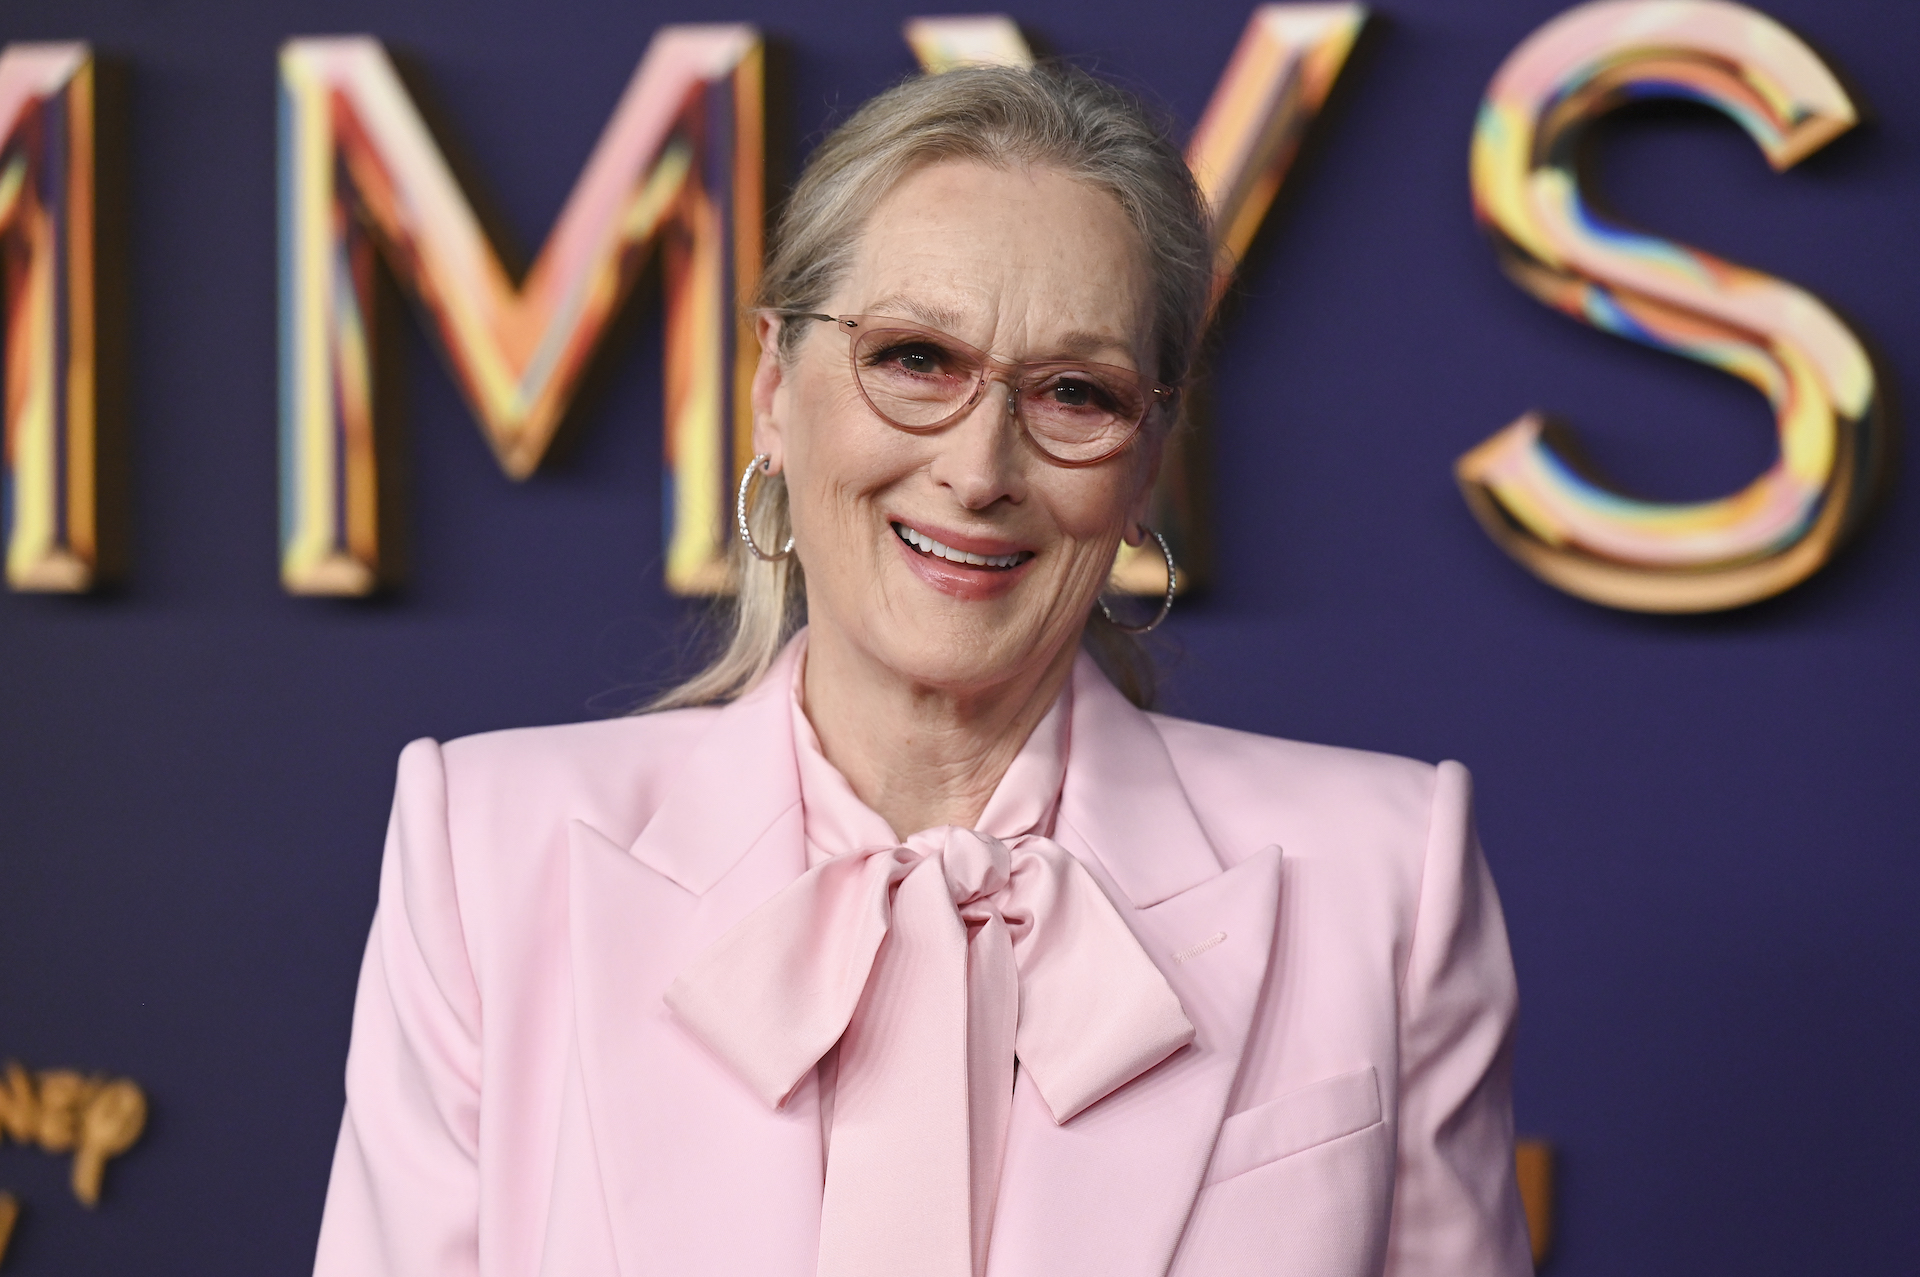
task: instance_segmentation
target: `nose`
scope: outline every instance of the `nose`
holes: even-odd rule
[[[971,412],[936,436],[936,452],[931,469],[932,479],[950,491],[961,506],[969,511],[984,511],[1002,499],[1017,504],[1025,495],[1020,438],[1021,428],[1015,414],[1015,389],[1008,380],[998,377],[991,378]]]

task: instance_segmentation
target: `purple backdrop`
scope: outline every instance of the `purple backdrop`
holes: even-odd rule
[[[1920,546],[1907,462],[1881,515],[1844,559],[1790,596],[1730,616],[1653,620],[1589,607],[1532,581],[1484,539],[1452,488],[1451,459],[1530,405],[1565,413],[1617,476],[1653,496],[1704,497],[1739,486],[1770,456],[1770,415],[1739,383],[1557,319],[1504,281],[1469,216],[1465,150],[1480,91],[1508,49],[1562,6],[1551,0],[1391,0],[1256,250],[1216,363],[1216,587],[1170,622],[1169,708],[1209,722],[1471,764],[1522,977],[1519,1119],[1563,1150],[1559,1275],[1920,1272],[1912,1194],[1920,1178],[1914,786]],[[64,1191],[65,1163],[32,1149],[0,1149],[0,1181],[29,1203],[9,1262],[18,1274],[297,1273],[309,1264],[339,1112],[350,1002],[370,910],[395,754],[407,739],[611,713],[673,669],[692,609],[660,588],[659,313],[649,294],[571,453],[522,487],[504,480],[415,324],[407,337],[413,584],[379,603],[289,599],[275,582],[274,55],[285,36],[369,31],[415,57],[525,249],[543,237],[654,26],[665,21],[756,20],[784,45],[795,149],[912,65],[897,25],[914,7],[758,0],[641,6],[584,0],[8,0],[0,40],[84,38],[131,63],[135,560],[129,588],[108,598],[0,597],[0,1056],[130,1074],[154,1097],[147,1138],[109,1169],[106,1201],[90,1216]],[[1808,285],[1860,322],[1908,385],[1920,355],[1913,240],[1920,207],[1920,9],[1864,0],[1769,0],[1860,86],[1878,121],[1783,176],[1730,123],[1698,110],[1622,120],[1602,156],[1611,198],[1641,222]],[[1048,0],[1018,13],[1040,42],[1130,83],[1195,121],[1246,19],[1247,5]]]

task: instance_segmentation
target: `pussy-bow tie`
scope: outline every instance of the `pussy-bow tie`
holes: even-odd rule
[[[817,1272],[823,1277],[969,1277],[983,1271],[1012,1097],[1015,1055],[1057,1122],[1064,1122],[1190,1042],[1195,1033],[1174,993],[1086,869],[1066,849],[1041,836],[1004,841],[961,827],[936,827],[911,836],[905,845],[849,852],[819,863],[756,910],[688,966],[666,995],[671,1010],[769,1105],[779,1107],[837,1041],[840,1047]]]

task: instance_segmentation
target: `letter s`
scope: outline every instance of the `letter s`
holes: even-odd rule
[[[1496,242],[1506,274],[1538,300],[1597,328],[1719,368],[1759,388],[1774,407],[1780,448],[1774,464],[1745,489],[1720,499],[1686,504],[1636,500],[1598,483],[1553,446],[1544,419],[1531,411],[1460,458],[1455,469],[1467,501],[1492,537],[1522,564],[1555,587],[1605,606],[1652,612],[1702,612],[1739,607],[1787,590],[1822,567],[1865,512],[1886,460],[1882,397],[1870,359],[1856,335],[1818,299],[1790,283],[1601,218],[1583,198],[1575,164],[1587,125],[1627,101],[1669,96],[1707,103],[1738,121],[1778,171],[1791,166],[1858,122],[1856,108],[1832,72],[1805,43],[1765,15],[1726,0],[1601,0],[1568,10],[1536,31],[1511,54],[1487,88],[1472,144],[1471,181],[1476,213]]]

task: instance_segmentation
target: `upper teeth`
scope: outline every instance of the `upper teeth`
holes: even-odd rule
[[[982,555],[951,548],[902,523],[895,523],[893,528],[905,540],[923,552],[955,562],[969,565],[1002,568],[1015,566],[1022,558],[1019,552],[1003,555]]]

